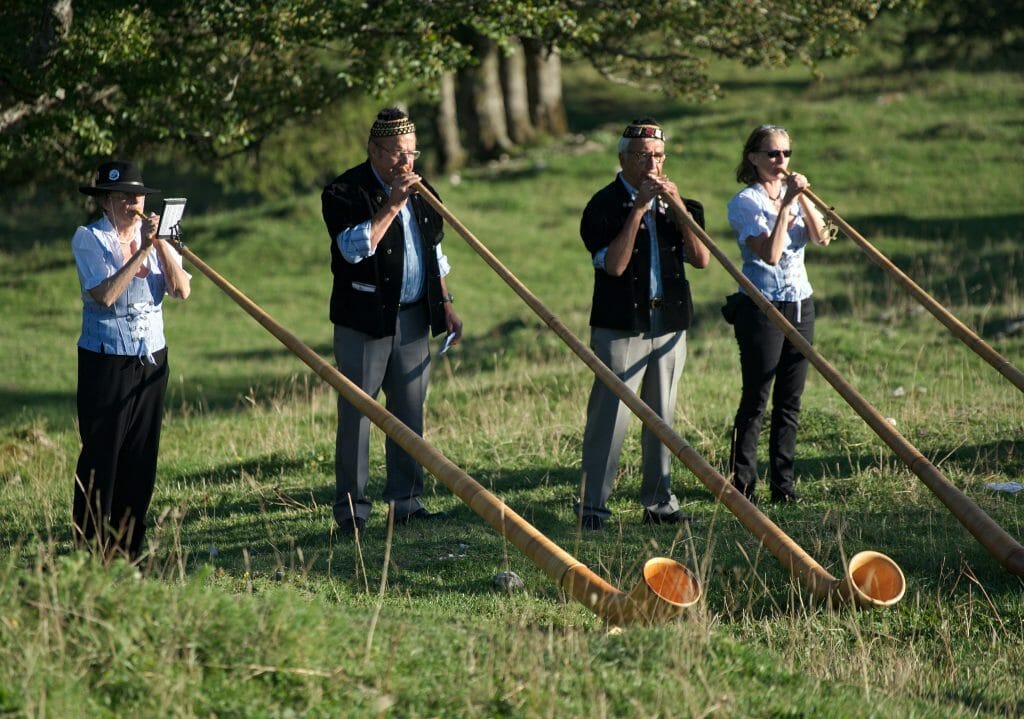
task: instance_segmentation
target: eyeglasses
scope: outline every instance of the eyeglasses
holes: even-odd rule
[[[660,163],[664,161],[666,156],[665,153],[635,152],[627,153],[632,156],[637,162],[644,163],[652,159],[657,163]]]
[[[757,151],[765,155],[769,158],[773,160],[777,160],[781,157],[789,158],[792,154],[792,150],[789,149],[785,150],[766,150]]]
[[[384,147],[375,141],[373,144],[379,149],[386,154],[406,160],[416,160],[420,158],[421,152],[417,150],[411,151],[390,150]]]

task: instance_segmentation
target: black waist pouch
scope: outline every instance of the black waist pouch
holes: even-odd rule
[[[727,296],[725,304],[721,308],[722,315],[727,323],[734,324],[740,303],[744,300],[744,294],[737,292]]]

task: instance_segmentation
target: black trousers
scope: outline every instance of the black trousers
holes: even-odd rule
[[[744,296],[738,305],[734,331],[739,346],[742,377],[742,395],[734,422],[730,467],[734,486],[752,499],[758,475],[757,449],[760,430],[770,391],[774,382],[769,438],[770,486],[773,499],[781,499],[794,494],[794,463],[801,398],[808,370],[808,361],[771,322],[752,300]],[[813,343],[815,311],[812,298],[800,302],[774,302],[774,306],[792,323],[807,341]]]
[[[101,354],[79,348],[77,403],[82,450],[77,464],[73,504],[73,533],[76,547],[100,550],[106,557],[120,552],[133,560],[139,556],[146,528],[145,519],[154,488],[163,410],[163,401],[168,379],[167,349],[155,352],[156,366],[135,357]]]

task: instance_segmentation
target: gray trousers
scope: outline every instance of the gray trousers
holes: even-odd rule
[[[591,347],[597,356],[635,392],[640,388],[639,397],[670,425],[673,421],[678,386],[686,356],[686,332],[634,334],[622,331],[593,327],[591,337]],[[612,491],[627,424],[632,413],[600,379],[595,379],[589,399],[582,452],[582,497],[577,499],[576,510],[580,516],[595,515],[606,518],[612,515],[606,504]],[[643,472],[639,500],[644,507],[655,514],[669,514],[679,509],[678,501],[671,490],[671,451],[644,426],[641,438]]]
[[[336,325],[334,329],[334,352],[339,371],[374,399],[383,388],[386,409],[419,435],[423,435],[423,410],[428,382],[430,358],[428,341],[429,323],[425,302],[399,312],[394,335],[381,338],[374,338],[353,329]],[[338,523],[354,516],[367,520],[371,512],[371,503],[366,494],[369,471],[369,448],[370,420],[339,395],[335,461],[336,496],[333,512]],[[395,517],[401,518],[421,508],[419,500],[424,486],[422,466],[388,437],[385,443],[386,477],[382,499],[395,504]]]

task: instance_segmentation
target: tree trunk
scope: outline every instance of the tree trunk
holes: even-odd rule
[[[533,123],[536,129],[557,137],[568,133],[568,124],[563,101],[560,54],[556,47],[548,47],[535,40],[525,40],[524,44],[527,60],[527,74],[529,86],[530,110]]]
[[[498,48],[492,40],[477,34],[473,39],[474,55],[478,62],[476,66],[469,67],[460,72],[460,105],[467,110],[464,124],[469,134],[468,144],[472,147],[474,156],[480,159],[493,159],[510,150],[512,146],[508,133],[500,78]]]
[[[454,73],[446,72],[441,76],[439,98],[435,119],[436,133],[438,145],[439,165],[442,172],[449,172],[459,169],[464,165],[466,158],[466,151],[461,142],[456,97],[456,79]]]
[[[505,108],[510,138],[515,144],[523,144],[533,140],[535,133],[529,110],[528,85],[526,71],[526,59],[522,44],[517,40],[512,40],[508,54],[503,55],[501,62],[501,76],[504,92]]]

